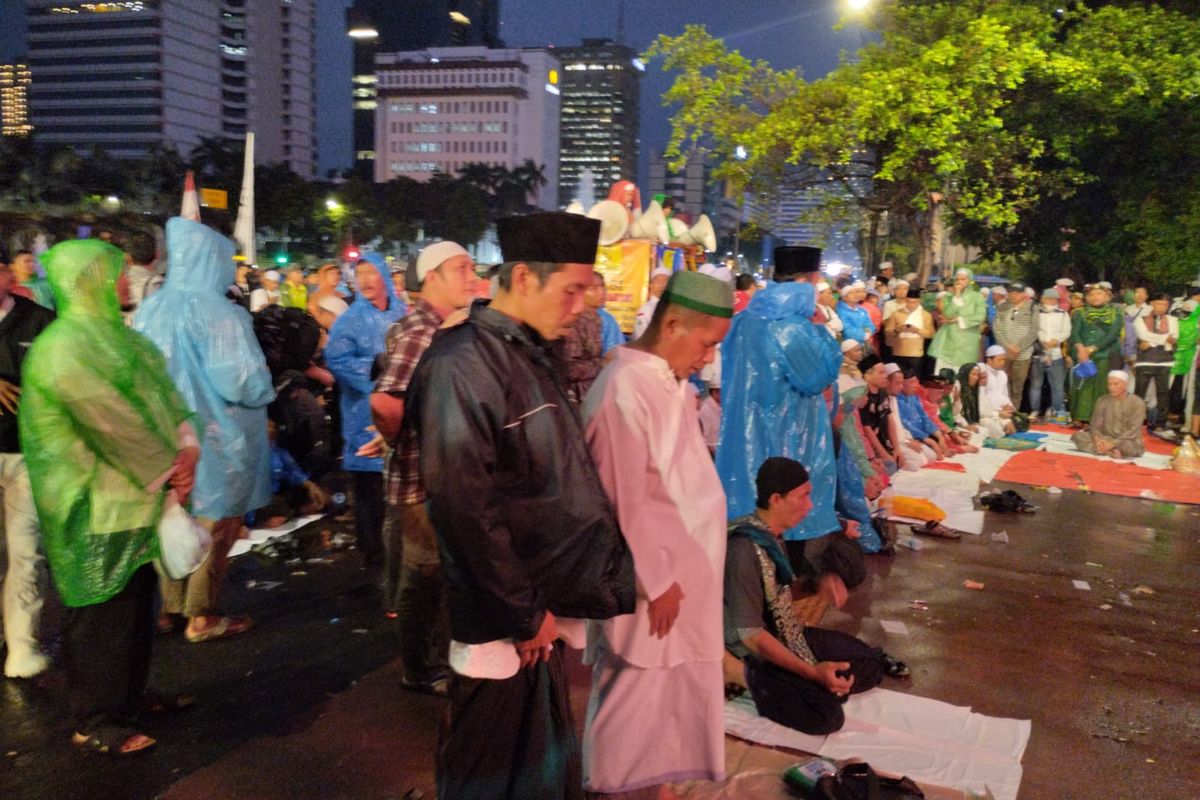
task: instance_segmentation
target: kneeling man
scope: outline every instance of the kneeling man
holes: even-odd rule
[[[793,460],[775,456],[764,461],[757,474],[757,511],[729,523],[725,571],[724,616],[726,649],[744,661],[746,683],[762,717],[814,736],[837,732],[844,723],[842,704],[849,695],[877,687],[884,673],[898,678],[908,675],[908,667],[847,633],[805,626],[795,615],[791,587],[794,575],[781,541],[782,533],[798,524],[812,510],[811,485],[805,466]]]

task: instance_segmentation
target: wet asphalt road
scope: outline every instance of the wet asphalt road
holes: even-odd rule
[[[903,550],[893,559],[871,558],[872,575],[843,610],[828,612],[824,625],[852,632],[909,662],[913,679],[890,687],[966,706],[989,715],[1032,719],[1033,732],[1024,760],[1023,799],[1126,798],[1169,800],[1200,797],[1200,507],[1070,493],[1056,496],[1012,486],[1042,507],[1031,516],[988,515],[984,535],[955,542],[925,539],[921,552]],[[227,585],[227,610],[253,614],[260,624],[253,632],[224,641],[189,646],[180,635],[158,638],[154,676],[160,688],[196,694],[197,710],[146,726],[161,743],[152,755],[120,763],[72,751],[58,675],[36,682],[4,681],[0,700],[0,798],[255,798],[398,798],[414,787],[432,797],[432,755],[442,701],[397,690],[396,629],[379,614],[378,594],[355,551],[327,555],[327,563],[265,567],[247,556],[236,560]],[[904,621],[908,636],[884,634],[879,620]],[[985,584],[981,591],[962,587],[967,578]],[[909,608],[915,599],[925,600],[928,611]],[[276,589],[262,590],[263,580],[282,582]],[[1074,587],[1073,580],[1088,581],[1089,592]],[[990,538],[1006,531],[1008,544]]]

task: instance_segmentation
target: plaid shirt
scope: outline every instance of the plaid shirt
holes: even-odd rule
[[[421,357],[431,344],[433,336],[444,322],[433,307],[423,300],[418,300],[407,316],[393,326],[388,335],[388,348],[386,358],[375,391],[401,395],[405,393]],[[385,462],[386,497],[388,502],[399,505],[413,505],[425,502],[426,496],[420,477],[418,444],[415,430],[410,426],[403,426],[393,450]]]

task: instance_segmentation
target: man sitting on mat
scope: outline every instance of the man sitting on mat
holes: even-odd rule
[[[1113,370],[1108,373],[1107,380],[1108,394],[1098,399],[1095,405],[1088,430],[1077,432],[1071,440],[1082,452],[1110,456],[1115,459],[1134,459],[1144,454],[1145,448],[1142,432],[1146,416],[1146,406],[1142,399],[1129,393],[1129,374],[1121,370]]]
[[[743,661],[745,682],[761,716],[807,734],[824,735],[840,730],[844,722],[842,704],[849,694],[863,692],[878,685],[884,674],[902,678],[910,673],[906,666],[849,634],[804,625],[796,616],[790,587],[795,577],[781,541],[782,533],[800,523],[812,508],[811,487],[806,467],[792,459],[777,457],[767,459],[756,473],[756,512],[730,522],[724,576],[724,622],[726,650]]]

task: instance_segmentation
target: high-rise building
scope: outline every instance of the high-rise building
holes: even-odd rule
[[[584,39],[582,46],[554,49],[563,65],[561,87],[562,111],[559,180],[559,200],[565,204],[576,197],[582,170],[589,169],[594,173],[596,199],[605,199],[612,184],[623,179],[636,180],[638,167],[640,81],[644,68],[633,48],[618,44],[609,39]]]
[[[375,114],[374,179],[380,182],[403,176],[425,181],[436,172],[453,174],[467,164],[480,163],[512,169],[529,160],[541,168],[547,183],[530,200],[543,210],[557,208],[560,63],[554,51],[537,49],[490,49],[482,47],[457,47],[377,55],[378,106]]]
[[[499,0],[356,0],[347,11],[347,33],[354,40],[352,88],[354,117],[353,136],[356,168],[366,176],[374,173],[375,110],[377,105],[375,77],[375,59],[377,54],[419,51],[424,49],[467,46],[500,47],[499,30]]]
[[[185,155],[203,138],[243,139],[247,130],[255,130],[259,162],[284,162],[301,176],[312,177],[315,165],[315,44],[312,0],[122,0],[100,3],[65,0],[27,0],[29,60],[33,83],[30,94],[30,115],[38,141],[87,149],[98,147],[117,157],[137,157],[153,146],[172,146]]]
[[[27,137],[33,129],[29,121],[27,98],[28,91],[31,81],[31,74],[27,64],[0,64],[0,136]]]

